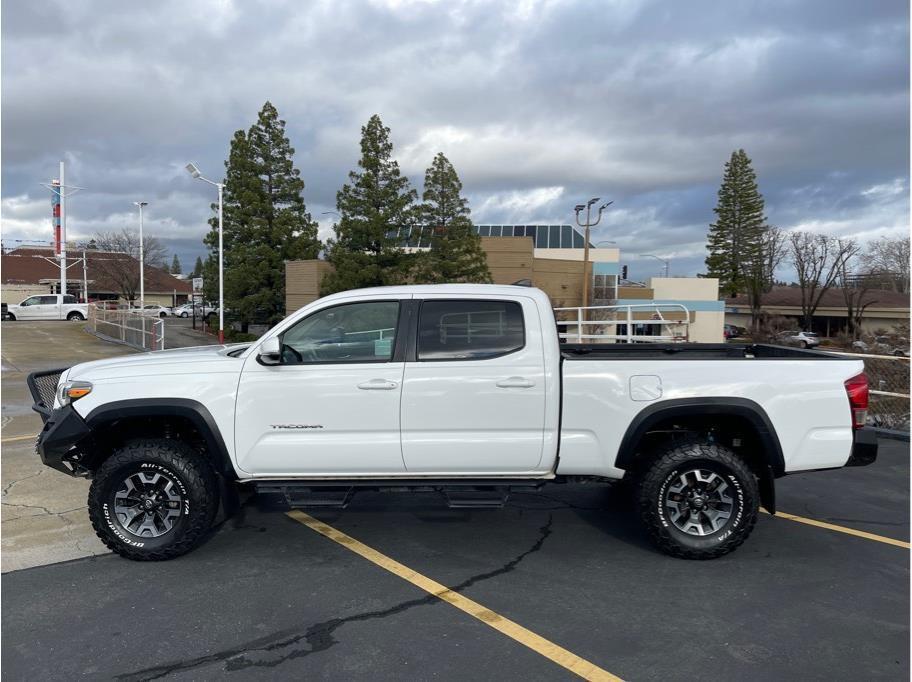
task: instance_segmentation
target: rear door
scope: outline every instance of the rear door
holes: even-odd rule
[[[246,358],[238,387],[235,442],[239,467],[254,476],[275,477],[306,475],[346,476],[395,474],[404,472],[399,429],[401,389],[405,348],[397,345],[402,316],[406,314],[406,301],[396,297],[373,297],[369,300],[335,303],[309,313],[281,334],[282,364],[264,366],[254,354]]]
[[[542,460],[546,394],[544,352],[540,333],[529,334],[526,318],[539,319],[533,299],[519,298],[513,300],[467,296],[463,297],[427,296],[420,303],[409,360],[405,367],[402,400],[402,448],[407,470],[414,474],[519,474],[537,471]]]
[[[56,295],[43,295],[39,297],[39,301],[37,305],[31,306],[29,308],[30,313],[29,317],[32,319],[47,320],[56,320],[60,319],[60,306],[59,302],[60,298]]]

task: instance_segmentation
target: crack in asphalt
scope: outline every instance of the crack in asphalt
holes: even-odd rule
[[[58,512],[54,512],[43,506],[2,502],[0,505],[8,507],[16,507],[26,509],[34,509],[41,510],[43,513],[19,516],[3,520],[4,523],[24,518],[34,518],[41,515],[60,516],[77,511],[87,509],[86,505]],[[68,519],[62,519],[68,523],[73,523]]]
[[[39,476],[45,471],[44,467],[35,473],[22,478],[13,480],[4,487],[1,494],[4,496],[7,495],[10,489],[17,484],[30,479]]]
[[[233,672],[253,667],[273,668],[287,661],[327,650],[338,642],[333,635],[336,630],[348,623],[379,619],[398,614],[415,607],[443,602],[435,595],[429,594],[424,597],[409,600],[385,609],[365,612],[341,618],[336,618],[311,625],[302,632],[300,627],[287,629],[252,641],[240,646],[204,656],[118,675],[117,680],[154,680],[176,672],[186,671],[213,663],[225,662],[225,672]],[[540,550],[552,530],[553,517],[549,514],[547,523],[539,529],[539,536],[531,547],[496,569],[471,576],[449,590],[459,593],[480,582],[511,572],[528,556]],[[307,644],[307,648],[294,648],[287,652],[280,651],[303,641]]]

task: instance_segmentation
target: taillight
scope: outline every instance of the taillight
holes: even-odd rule
[[[849,401],[852,417],[852,424],[854,429],[859,429],[865,426],[866,419],[869,402],[869,392],[868,381],[866,375],[862,373],[849,379],[844,382],[845,387]]]

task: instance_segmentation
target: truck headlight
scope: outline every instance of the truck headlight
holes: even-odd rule
[[[68,405],[72,402],[81,398],[89,394],[93,388],[91,383],[84,381],[64,381],[58,388],[57,398],[58,402],[61,407]]]

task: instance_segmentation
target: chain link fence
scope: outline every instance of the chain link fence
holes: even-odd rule
[[[869,383],[870,397],[868,416],[868,423],[872,426],[909,433],[910,427],[910,358],[842,352],[837,354],[861,359],[864,363],[865,371]]]
[[[138,310],[122,307],[110,308],[102,304],[90,303],[88,307],[88,325],[92,332],[109,340],[122,343],[141,350],[161,350],[165,348],[165,330],[164,319],[141,314]]]

